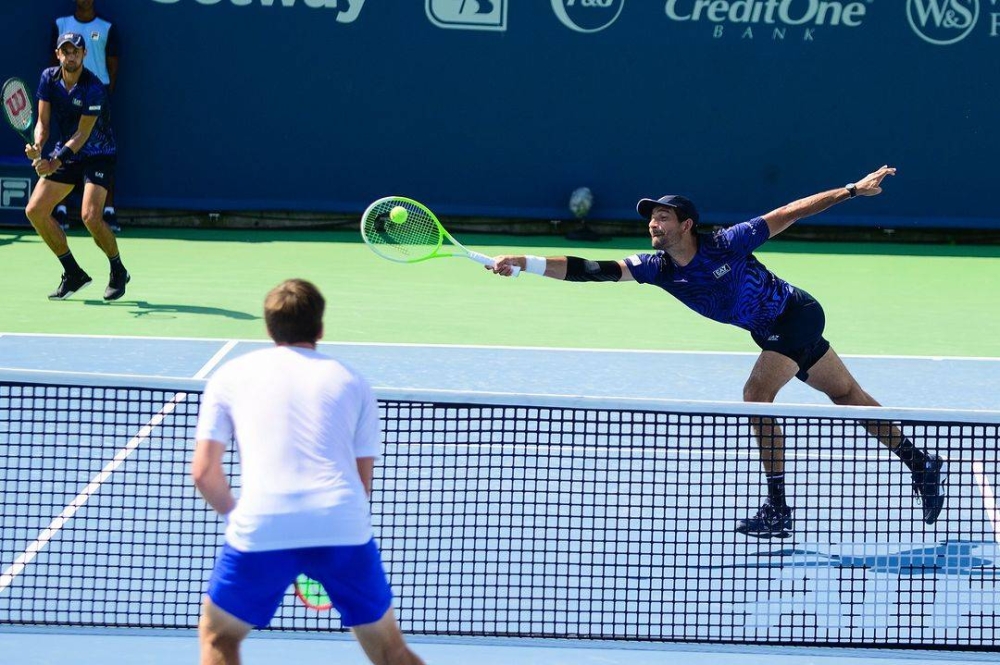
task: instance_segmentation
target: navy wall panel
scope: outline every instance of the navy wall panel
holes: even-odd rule
[[[694,197],[707,221],[732,222],[769,210],[792,199],[843,184],[886,162],[901,170],[881,198],[839,206],[812,222],[908,226],[1000,227],[995,197],[1000,99],[1000,1],[986,0],[97,0],[98,8],[118,23],[123,45],[121,76],[113,107],[121,145],[119,205],[200,209],[255,209],[356,212],[377,196],[400,193],[422,200],[442,214],[566,218],[569,192],[584,184],[594,190],[594,218],[631,218],[636,198],[676,192]],[[49,20],[73,7],[67,0],[2,3],[3,23],[14,26],[0,47],[5,76],[20,75],[34,84],[48,57]],[[0,155],[20,151],[14,132],[2,133]]]

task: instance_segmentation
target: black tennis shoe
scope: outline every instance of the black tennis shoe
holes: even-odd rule
[[[791,536],[792,527],[791,508],[787,506],[775,506],[768,498],[754,517],[742,520],[738,524],[735,530],[740,533],[749,536],[759,538],[787,538]]]
[[[71,274],[64,273],[61,277],[61,281],[57,289],[47,297],[51,300],[62,300],[68,298],[81,289],[90,284],[92,280],[88,274],[82,272]]]
[[[104,294],[104,300],[109,301],[116,300],[122,297],[125,293],[127,283],[130,282],[130,274],[126,271],[117,272],[111,271],[108,285]]]
[[[943,507],[945,498],[944,489],[946,482],[944,471],[944,460],[935,454],[928,459],[923,468],[912,473],[912,481],[914,494],[920,498],[922,505],[923,519],[926,524],[933,524],[937,519]]]

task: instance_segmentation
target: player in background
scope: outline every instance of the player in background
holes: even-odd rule
[[[57,18],[52,25],[51,48],[53,55],[50,65],[54,66],[59,64],[54,54],[58,37],[63,34],[71,32],[83,35],[87,46],[87,51],[83,65],[92,72],[108,87],[109,95],[114,92],[117,83],[120,53],[120,44],[117,27],[105,17],[98,16],[95,6],[95,0],[70,0],[74,5],[74,14]],[[120,231],[113,201],[115,184],[112,180],[109,184],[108,196],[105,203],[104,214],[105,221],[115,234]],[[53,215],[64,230],[69,228],[67,206],[61,201],[57,206]]]
[[[115,173],[116,147],[107,100],[107,90],[103,83],[82,64],[87,50],[83,36],[77,33],[66,33],[57,39],[57,55],[60,65],[43,71],[37,92],[38,114],[33,143],[25,146],[25,152],[40,177],[26,208],[26,214],[32,225],[64,267],[61,283],[48,298],[58,300],[67,298],[91,283],[91,278],[78,264],[69,249],[65,233],[52,215],[54,207],[79,185],[83,188],[81,216],[88,231],[109,260],[110,276],[104,300],[117,300],[123,296],[130,276],[122,263],[116,239],[102,217],[109,184]],[[51,132],[55,134],[56,144],[47,159],[41,156]]]

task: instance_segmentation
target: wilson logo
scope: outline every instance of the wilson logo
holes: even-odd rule
[[[968,36],[975,26],[979,17],[979,0],[907,0],[907,17],[911,27],[920,38],[929,43],[937,45],[947,45],[956,43]]]
[[[17,88],[12,95],[4,100],[4,102],[11,116],[17,116],[27,109],[28,104],[26,96],[23,90]]]

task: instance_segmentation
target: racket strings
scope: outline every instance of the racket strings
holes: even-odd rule
[[[375,251],[390,259],[406,261],[415,261],[432,255],[442,244],[444,237],[438,224],[423,208],[404,199],[386,199],[370,210],[363,221],[362,231],[367,241]],[[406,220],[399,224],[391,218],[391,211],[398,206],[404,208],[407,212]]]
[[[324,588],[321,583],[303,574],[299,575],[295,583],[295,590],[302,602],[312,609],[321,610],[329,609],[332,605],[331,599]]]
[[[13,128],[19,131],[26,131],[32,126],[33,112],[30,94],[21,80],[8,80],[4,85],[2,93],[4,111],[8,122]]]

